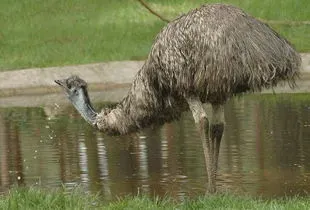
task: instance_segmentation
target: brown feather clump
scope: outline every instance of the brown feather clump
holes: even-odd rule
[[[247,14],[240,9],[233,6],[221,4],[210,4],[191,11],[168,24],[157,36],[147,60],[142,68],[138,73],[128,94],[116,109],[112,110],[114,118],[111,122],[115,123],[115,128],[109,127],[117,133],[124,133],[141,128],[153,123],[163,123],[178,118],[183,111],[188,109],[185,98],[191,96],[200,97],[201,101],[216,104],[222,104],[233,95],[244,92],[251,92],[275,86],[282,80],[294,85],[299,73],[301,58],[290,43],[267,25]],[[105,130],[107,126],[103,123],[101,128]]]
[[[279,81],[284,80],[293,85],[298,74],[301,61],[299,55],[290,44],[288,41],[280,37],[278,33],[273,30],[267,25],[248,15],[238,8],[232,6],[220,4],[214,4],[212,5],[205,5],[188,13],[173,21],[165,27],[157,37],[147,63],[150,76],[157,76],[157,79],[163,87],[176,90],[183,90],[185,95],[192,91],[196,93],[200,93],[203,99],[212,103],[222,103],[230,96],[240,92],[251,91],[259,91],[263,88],[267,88],[276,85]]]

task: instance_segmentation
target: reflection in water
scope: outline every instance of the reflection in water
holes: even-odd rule
[[[202,148],[190,113],[185,113],[180,121],[168,124],[158,128],[149,128],[135,134],[123,136],[110,137],[96,131],[86,124],[72,108],[69,107],[52,120],[46,116],[42,108],[10,108],[0,109],[0,192],[4,192],[13,185],[65,186],[70,189],[80,184],[88,190],[94,192],[100,192],[104,198],[110,200],[116,197],[131,194],[168,195],[180,199],[187,196],[193,196],[205,193],[206,173]],[[310,188],[307,184],[310,179],[310,157],[310,98],[305,95],[266,95],[258,96],[252,95],[231,100],[225,107],[226,126],[220,152],[218,181],[219,189],[225,190],[229,189],[267,197],[302,194],[308,194]]]
[[[8,162],[9,164],[8,157],[8,144],[7,146],[8,141],[7,134],[7,130],[5,122],[1,114],[0,115],[0,164],[1,170],[0,189],[1,190],[8,187],[9,180],[9,176]]]

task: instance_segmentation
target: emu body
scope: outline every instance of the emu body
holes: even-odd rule
[[[156,37],[150,53],[142,68],[138,72],[128,93],[121,102],[112,108],[105,108],[98,114],[92,107],[88,96],[86,82],[75,75],[67,79],[54,81],[64,88],[70,100],[76,108],[87,121],[101,131],[111,134],[124,134],[136,131],[152,124],[162,124],[179,118],[182,112],[190,110],[193,116],[202,140],[208,174],[208,192],[216,192],[216,175],[219,149],[224,127],[224,110],[223,106],[229,98],[239,93],[259,91],[263,88],[273,87],[281,81],[285,81],[293,86],[298,75],[301,61],[299,54],[295,51],[291,44],[268,26],[237,8],[229,5],[217,4],[211,4],[195,9],[167,24]],[[203,107],[203,103],[211,103],[213,112],[210,123]]]

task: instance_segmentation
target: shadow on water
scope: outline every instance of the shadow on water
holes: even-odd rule
[[[58,111],[58,115],[47,115],[48,111],[42,108],[6,108],[0,109],[0,192],[4,192],[14,185],[36,185],[46,187],[57,187],[63,185],[69,189],[81,184],[89,191],[101,193],[105,199],[111,200],[120,196],[140,193],[163,196],[167,195],[180,199],[184,197],[204,194],[206,183],[206,174],[202,148],[190,113],[184,113],[180,121],[165,125],[159,128],[148,128],[138,133],[125,136],[110,137],[96,131],[86,124],[70,105]],[[310,167],[310,97],[302,94],[288,94],[286,95],[253,95],[232,99],[225,107],[225,114],[226,126],[220,152],[218,185],[221,190],[230,190],[250,194],[255,196],[272,197],[280,196],[305,195],[309,193]]]

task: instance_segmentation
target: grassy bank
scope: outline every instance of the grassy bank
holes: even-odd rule
[[[94,196],[83,192],[79,190],[70,193],[62,191],[48,191],[40,189],[30,188],[32,189],[16,189],[12,190],[6,195],[0,197],[0,209],[80,209],[112,209],[110,210],[133,209],[135,210],[140,209],[146,210],[163,209],[185,209],[183,210],[198,209],[258,209],[262,210],[267,209],[310,209],[310,200],[307,198],[291,198],[266,201],[261,199],[256,199],[244,196],[224,195],[220,194],[216,195],[200,197],[192,200],[186,200],[179,203],[168,198],[162,199],[151,199],[145,196],[127,197],[114,202],[105,202],[100,199],[100,196]]]
[[[148,53],[155,36],[165,24],[156,17],[151,14],[135,0],[122,0],[114,1],[104,0],[80,1],[68,0],[64,1],[56,0],[39,1],[35,0],[26,0],[22,1],[16,0],[8,1],[0,1],[0,71],[9,69],[66,65],[98,62],[115,60],[144,59]],[[284,0],[280,1],[264,0],[226,0],[221,2],[233,4],[242,8],[254,16],[267,20],[300,21],[310,20],[310,5],[307,0]],[[177,17],[178,15],[207,2],[217,2],[219,1],[193,0],[146,0],[153,9],[170,19]],[[271,24],[274,28],[287,38],[301,51],[310,51],[310,25]]]

